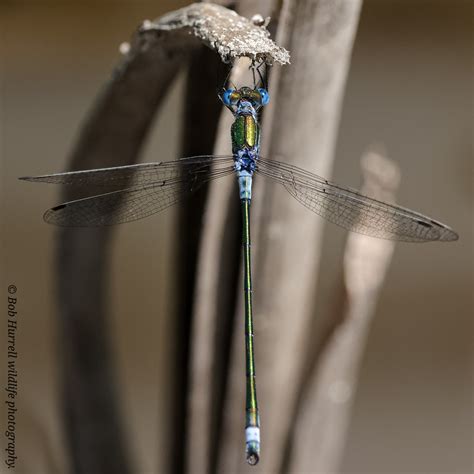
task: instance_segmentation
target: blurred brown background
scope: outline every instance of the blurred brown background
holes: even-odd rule
[[[365,0],[345,96],[333,178],[352,187],[359,184],[359,156],[374,142],[382,142],[404,173],[398,201],[452,225],[462,237],[456,244],[398,245],[378,307],[363,364],[342,470],[346,473],[467,473],[472,471],[472,309],[473,270],[472,223],[472,2],[455,0]],[[80,124],[119,57],[118,47],[144,18],[153,18],[188,2],[164,1],[78,3],[72,2],[6,2],[0,7],[3,37],[1,60],[1,123],[3,288],[12,283],[17,284],[21,324],[19,332],[21,411],[18,417],[21,436],[19,473],[67,472],[68,460],[64,449],[58,390],[58,366],[51,263],[55,230],[41,221],[42,212],[57,202],[57,189],[17,181],[15,177],[63,170]],[[111,325],[121,387],[120,397],[135,473],[167,472],[169,444],[167,428],[172,422],[168,408],[170,401],[169,318],[176,292],[170,274],[173,268],[175,210],[118,228],[111,251],[113,264],[109,295],[112,302]],[[147,141],[142,161],[172,160],[178,155],[183,80],[177,82]],[[318,300],[321,313],[331,310],[345,236],[343,231],[327,224]]]

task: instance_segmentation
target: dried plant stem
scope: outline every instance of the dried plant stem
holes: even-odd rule
[[[395,241],[375,239],[359,234],[349,234],[345,250],[340,310],[333,315],[334,326],[307,376],[307,382],[303,388],[302,399],[295,422],[293,448],[289,472],[297,474],[303,472],[323,472],[327,474],[337,473],[346,437],[353,397],[356,389],[358,372],[370,325],[375,313],[375,306],[393,253]],[[385,201],[393,201],[395,192],[399,183],[399,173],[394,163],[374,152],[370,152],[363,159],[364,184],[362,192]],[[312,343],[308,337],[308,344]]]
[[[227,359],[230,352],[229,344],[232,336],[236,294],[236,277],[240,264],[240,216],[238,203],[237,184],[235,180],[229,179],[218,183],[211,183],[208,195],[208,204],[204,218],[203,230],[197,271],[199,276],[196,284],[190,357],[191,366],[189,391],[188,420],[187,471],[201,473],[213,472],[221,459],[223,447],[221,434],[222,414],[220,410],[226,385]],[[215,154],[230,154],[230,128],[233,121],[232,115],[224,108],[219,123],[214,151]],[[238,13],[249,16],[257,12],[265,16],[269,14],[274,2],[242,2],[246,5],[237,5]],[[250,63],[243,61],[236,63],[229,81],[236,84],[243,84]],[[243,433],[244,408],[239,410]],[[243,331],[239,343],[243,357]],[[241,444],[238,452],[243,455],[245,443]],[[245,384],[245,372],[241,372],[241,383]],[[219,345],[218,340],[228,342]]]
[[[254,193],[253,212],[259,220],[251,226],[257,231],[254,240],[254,305],[257,375],[257,389],[261,414],[262,454],[258,470],[262,472],[279,472],[286,460],[288,434],[291,430],[305,362],[305,335],[315,313],[313,296],[316,285],[321,242],[322,220],[310,215],[283,190],[268,187],[257,181]],[[287,2],[280,18],[284,46],[292,52],[292,66],[280,70],[276,89],[271,87],[272,107],[265,113],[262,155],[292,162],[326,177],[331,171],[341,105],[353,41],[358,21],[361,0],[306,0]],[[236,319],[236,325],[222,439],[224,449],[218,472],[235,473],[250,472],[251,468],[243,466],[240,448],[243,444],[243,431],[235,415],[244,404],[244,386],[242,379],[244,368],[240,339],[242,328],[240,319]],[[265,125],[271,119],[271,131]],[[266,211],[258,211],[261,205]]]

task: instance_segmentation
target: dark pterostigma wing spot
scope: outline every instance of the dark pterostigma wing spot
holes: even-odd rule
[[[418,223],[423,226],[429,228],[433,227],[432,226],[432,225],[426,222],[419,220],[418,219]]]

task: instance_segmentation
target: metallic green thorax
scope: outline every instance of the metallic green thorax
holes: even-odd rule
[[[233,153],[235,153],[239,150],[245,148],[252,148],[259,145],[260,133],[259,126],[255,118],[251,115],[241,115],[237,116],[231,128],[232,148]]]
[[[241,201],[243,222],[243,231],[242,240],[244,263],[244,293],[245,315],[245,333],[246,355],[246,428],[253,427],[259,427],[259,419],[255,380],[255,366],[253,336],[252,303],[251,261],[250,221],[250,200],[246,199]],[[259,442],[253,441],[247,444],[247,457],[252,456],[258,461],[260,449]]]

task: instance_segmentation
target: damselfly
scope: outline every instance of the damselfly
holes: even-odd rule
[[[377,200],[331,182],[314,174],[289,164],[264,158],[259,155],[260,139],[259,111],[270,101],[266,88],[254,86],[228,89],[218,95],[223,103],[232,113],[235,119],[231,128],[232,155],[224,156],[207,155],[188,157],[176,161],[151,163],[53,174],[20,178],[29,181],[81,186],[85,188],[101,189],[100,194],[64,203],[52,208],[44,213],[44,221],[61,226],[104,226],[134,221],[154,214],[175,204],[210,181],[235,173],[238,181],[242,213],[243,229],[242,239],[244,270],[245,333],[246,359],[246,423],[245,427],[247,460],[252,466],[258,462],[260,454],[260,424],[256,390],[253,329],[250,236],[250,209],[253,175],[259,175],[282,185],[290,194],[310,210],[345,229],[375,237],[409,242],[450,241],[456,240],[458,236],[451,228],[426,216],[402,207]]]

